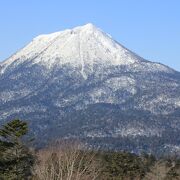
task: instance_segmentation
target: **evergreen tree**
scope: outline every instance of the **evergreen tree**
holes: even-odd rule
[[[33,164],[34,159],[32,154],[29,149],[23,142],[22,138],[26,135],[28,131],[28,127],[27,122],[26,122],[16,119],[2,126],[0,130],[0,179],[7,180],[13,180],[30,179],[31,173],[31,168]]]

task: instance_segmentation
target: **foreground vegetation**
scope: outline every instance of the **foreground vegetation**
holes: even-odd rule
[[[106,152],[89,150],[82,143],[70,141],[68,140],[58,141],[54,144],[46,148],[34,151],[27,146],[27,142],[31,142],[29,138],[24,138],[28,132],[28,127],[27,123],[19,120],[13,120],[0,128],[0,179],[5,180],[21,180],[25,179],[40,180],[142,180],[140,179],[149,180],[180,180],[180,160],[174,157],[157,159],[154,156],[146,154],[138,155],[126,152]]]

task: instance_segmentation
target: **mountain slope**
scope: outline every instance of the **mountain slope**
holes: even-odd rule
[[[0,121],[2,122],[17,117],[23,118],[28,120],[33,128],[33,132],[39,137],[45,136],[44,140],[61,137],[79,137],[84,139],[95,138],[102,138],[104,143],[110,142],[106,138],[121,138],[125,137],[136,138],[148,138],[157,137],[163,140],[162,146],[179,146],[180,142],[178,135],[180,131],[180,73],[162,64],[148,61],[137,55],[115,41],[108,35],[91,24],[47,35],[42,35],[35,38],[28,45],[5,61],[0,64]],[[173,141],[169,141],[168,137],[178,137]],[[137,145],[135,149],[137,150],[141,148]],[[117,147],[126,148],[118,144]]]

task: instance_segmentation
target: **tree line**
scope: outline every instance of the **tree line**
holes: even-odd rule
[[[66,180],[137,180],[142,180],[140,179],[149,180],[176,180],[180,179],[180,160],[175,157],[157,159],[153,155],[144,153],[140,155],[122,151],[115,152],[111,151],[99,151],[90,149],[83,144],[77,141],[76,142],[68,140],[59,140],[55,143],[41,149],[34,149],[30,146],[32,139],[28,137],[28,126],[27,122],[16,119],[3,125],[0,129],[0,180]]]

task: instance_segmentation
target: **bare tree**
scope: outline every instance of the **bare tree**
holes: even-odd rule
[[[151,179],[156,180],[164,180],[166,177],[168,173],[171,168],[171,166],[168,166],[166,161],[161,160],[159,161],[151,168],[150,172],[148,172],[144,178],[144,180],[153,180]]]
[[[34,179],[43,180],[96,180],[98,177],[100,173],[100,163],[97,159],[97,157],[95,160],[96,153],[95,153],[84,148],[84,147],[81,143],[65,141],[58,141],[55,146],[52,146],[46,149],[40,150],[37,154],[38,161],[37,162],[34,168]]]

